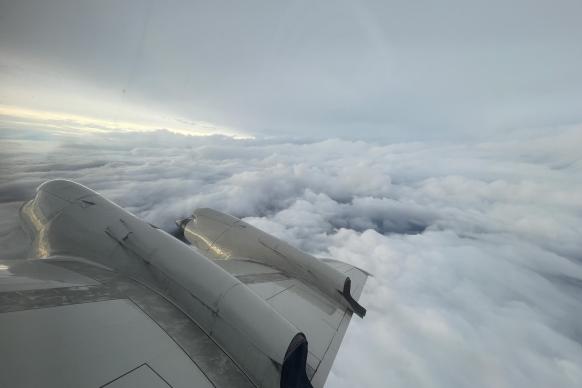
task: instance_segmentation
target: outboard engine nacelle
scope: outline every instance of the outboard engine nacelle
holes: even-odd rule
[[[216,259],[247,258],[277,269],[299,279],[316,288],[340,305],[346,307],[362,318],[367,310],[357,302],[351,295],[351,279],[331,266],[275,237],[266,233],[235,217],[207,208],[202,208],[194,211],[192,217],[177,222],[178,226],[183,229],[185,238],[191,243],[206,254]]]

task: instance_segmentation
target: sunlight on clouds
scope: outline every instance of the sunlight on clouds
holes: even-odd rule
[[[65,135],[94,134],[114,132],[149,132],[163,129],[174,133],[193,136],[221,135],[236,138],[246,139],[252,136],[237,129],[203,120],[193,120],[187,115],[180,114],[156,104],[136,98],[133,91],[119,88],[110,88],[80,79],[72,75],[62,78],[59,71],[51,70],[49,64],[38,62],[28,57],[0,48],[0,92],[0,129],[10,129],[39,130],[53,134]]]
[[[57,133],[95,133],[118,132],[149,132],[164,129],[179,134],[197,136],[223,135],[230,137],[243,139],[252,137],[229,128],[217,126],[204,122],[188,121],[181,119],[145,118],[141,119],[147,122],[107,119],[109,118],[100,118],[70,113],[40,110],[8,105],[0,105],[0,120],[6,124],[27,125],[31,124],[42,129]]]

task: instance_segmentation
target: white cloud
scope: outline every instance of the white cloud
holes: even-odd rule
[[[334,140],[305,144],[260,140],[235,140],[222,137],[195,138],[166,133],[97,135],[85,138],[62,138],[58,141],[4,141],[0,150],[0,199],[4,202],[27,199],[39,182],[56,177],[73,179],[92,187],[142,217],[169,230],[175,218],[188,215],[195,207],[206,206],[232,213],[312,253],[347,261],[373,273],[361,298],[369,313],[364,320],[354,319],[331,373],[328,387],[413,387],[578,387],[582,379],[582,239],[582,170],[576,146],[582,142],[582,128],[571,128],[549,136],[542,134],[516,142],[477,144],[405,144],[385,145]]]

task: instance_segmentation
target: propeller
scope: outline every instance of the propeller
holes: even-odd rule
[[[184,235],[184,230],[186,226],[189,222],[193,220],[193,217],[189,217],[182,219],[175,220],[176,228],[170,231],[171,235],[185,243],[190,244],[187,240]]]

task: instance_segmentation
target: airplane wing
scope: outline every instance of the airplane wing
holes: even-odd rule
[[[367,277],[367,273],[351,265],[330,259],[320,261],[235,217],[210,209],[197,209],[190,218],[176,222],[183,230],[185,238],[204,255],[211,258],[222,268],[234,276],[264,300],[275,310],[307,336],[309,343],[309,350],[307,356],[307,374],[314,387],[322,387],[326,379],[353,312],[363,317],[366,310],[353,299],[359,297]],[[346,280],[350,283],[346,298],[344,292]]]
[[[132,215],[88,188],[70,181],[56,180],[40,185],[34,198],[20,208],[21,227],[7,228],[4,221],[0,226],[0,387],[323,387],[353,311],[362,317],[366,311],[357,301],[367,276],[364,271],[334,260],[318,260],[233,217],[207,209],[198,209],[182,226],[191,246]],[[216,219],[231,222],[225,229]],[[221,228],[219,237],[212,234]]]

